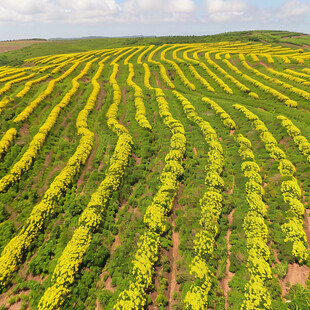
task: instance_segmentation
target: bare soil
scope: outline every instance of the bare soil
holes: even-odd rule
[[[155,77],[157,86],[158,87],[160,87],[160,85],[158,77],[156,72],[154,70],[153,73]]]
[[[300,34],[302,35],[290,36],[282,37],[281,40],[292,38],[297,38],[310,36],[307,34]]]
[[[96,299],[95,304],[95,309],[98,310],[103,310],[103,308],[99,302],[98,299]]]
[[[310,268],[305,265],[300,266],[296,263],[292,264],[289,264],[287,273],[284,279],[279,281],[282,289],[282,296],[284,296],[288,293],[290,286],[291,286],[298,283],[304,285],[302,286],[306,286],[306,284],[305,284],[308,279]],[[289,286],[288,284],[289,281]]]
[[[24,123],[22,127],[20,128],[19,132],[22,137],[23,137],[29,133],[29,125],[28,123]]]
[[[259,63],[260,64],[261,64],[266,67],[269,68],[269,65],[264,62],[260,60]]]
[[[170,264],[170,271],[167,278],[168,280],[167,299],[168,297],[168,306],[166,309],[172,310],[174,302],[173,297],[173,292],[180,292],[179,285],[176,280],[177,268],[176,262],[181,259],[179,252],[179,248],[180,242],[179,233],[175,231],[175,221],[177,217],[175,211],[176,209],[180,209],[183,207],[179,204],[179,200],[181,197],[185,187],[184,184],[180,183],[178,191],[173,202],[172,225],[172,246],[169,250],[167,254]]]
[[[132,157],[135,159],[136,163],[136,165],[140,165],[141,163],[142,157],[138,157],[133,153],[132,152]]]
[[[310,218],[309,220],[310,209],[306,209],[305,211],[304,218],[304,229],[306,233],[307,239],[308,249],[310,249]]]
[[[48,41],[42,40],[16,40],[12,41],[6,41],[0,42],[0,53],[2,53],[6,52],[20,49],[33,44],[40,43],[45,43]]]
[[[100,89],[97,100],[97,104],[95,108],[96,111],[100,111],[103,105],[104,101],[103,99],[104,99],[107,93],[104,88],[104,84],[106,84],[102,82],[98,84],[100,84]]]
[[[226,262],[226,267],[225,272],[226,274],[222,281],[219,284],[223,291],[225,299],[225,309],[228,309],[228,292],[231,290],[228,284],[232,279],[234,275],[235,274],[229,271],[230,263],[229,257],[231,253],[230,251],[231,245],[229,240],[230,238],[231,233],[231,229],[229,227],[226,235],[225,238],[225,239],[227,243],[228,254]],[[226,217],[228,218],[229,226],[231,226],[233,221],[233,216],[235,209],[233,209],[229,215]]]
[[[230,196],[233,192],[235,185],[235,175],[233,175],[233,180],[232,187],[233,188],[229,189],[228,193]]]

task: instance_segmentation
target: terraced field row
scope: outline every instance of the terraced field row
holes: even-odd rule
[[[310,196],[310,73],[310,52],[268,45],[236,42],[139,46],[39,57],[27,59],[21,68],[0,67],[0,111],[1,123],[0,154],[0,310],[14,307],[25,309],[308,309],[310,305],[309,257],[310,227],[307,208]]]

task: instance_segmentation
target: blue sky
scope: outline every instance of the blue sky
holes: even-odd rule
[[[212,34],[229,31],[262,29],[281,30],[289,30],[310,33],[310,2],[305,0],[166,0],[0,0],[0,40],[18,39],[39,37],[43,38],[60,37],[76,37],[92,35],[105,36],[154,35],[197,35]]]

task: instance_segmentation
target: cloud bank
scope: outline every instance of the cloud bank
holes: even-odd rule
[[[113,21],[123,23],[138,22],[142,23],[175,22],[191,22],[214,23],[241,22],[262,21],[260,22],[277,21],[282,21],[291,22],[303,20],[309,20],[310,4],[306,1],[302,1],[288,0],[284,2],[278,8],[260,8],[256,7],[248,1],[244,0],[204,0],[202,4],[193,0],[126,0],[120,4],[115,0],[8,0],[0,0],[0,22],[4,23],[11,22],[40,22],[49,23],[53,22],[72,23],[93,23]]]
[[[66,37],[96,35],[116,36],[133,35],[199,35],[241,30],[267,29],[292,30],[310,33],[310,5],[309,0],[278,0],[274,2],[263,0],[259,3],[253,0],[107,0],[0,0],[0,40],[34,37]]]

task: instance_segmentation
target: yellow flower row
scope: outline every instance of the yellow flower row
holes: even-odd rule
[[[307,260],[309,254],[306,246],[307,242],[307,238],[303,228],[303,222],[304,206],[300,201],[301,195],[301,191],[296,179],[293,175],[295,171],[293,164],[288,160],[286,158],[285,154],[278,146],[277,142],[262,121],[253,113],[243,106],[236,103],[233,107],[243,113],[251,122],[260,135],[261,142],[264,142],[266,150],[268,151],[270,157],[279,162],[278,168],[281,174],[285,179],[281,184],[281,190],[284,202],[288,203],[290,207],[291,215],[287,222],[282,225],[281,229],[286,236],[285,238],[285,242],[292,242],[293,246],[292,251],[292,255],[301,263]]]

